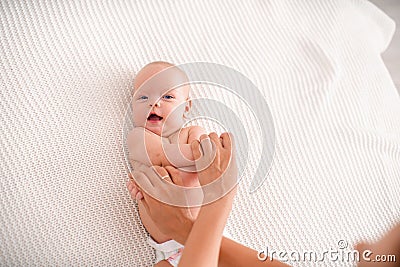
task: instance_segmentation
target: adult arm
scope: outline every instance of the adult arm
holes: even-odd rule
[[[217,200],[201,207],[198,217],[194,223],[187,240],[185,244],[185,248],[179,266],[218,266],[220,247],[224,228],[228,217],[232,208],[232,204],[237,190],[237,183],[229,191]],[[200,141],[194,140],[192,143],[192,151],[195,158],[199,181],[202,186],[218,180],[225,179],[237,181],[237,168],[234,155],[234,148],[231,136],[226,133],[219,136],[212,132],[210,135],[201,135]],[[211,164],[205,169],[201,169],[197,167],[203,165],[208,164],[210,159],[212,160]],[[203,155],[206,153],[210,153],[210,155]],[[210,156],[214,156],[213,160]]]
[[[173,238],[175,240],[182,244],[186,244],[194,224],[194,218],[191,217],[186,208],[174,207],[158,201],[150,197],[151,198],[146,198],[148,207],[152,211],[152,219],[155,220],[161,231],[170,234]],[[234,266],[238,267],[259,266],[268,266],[272,267],[289,266],[276,260],[272,261],[268,259],[263,262],[257,259],[257,251],[236,242],[226,237],[222,237],[219,250],[218,266],[223,267],[230,267]],[[143,198],[143,194],[135,184],[134,182],[128,182],[128,189],[132,198],[139,201]],[[180,180],[178,172],[170,167],[168,171],[171,175],[172,181]],[[200,229],[199,233],[203,230],[208,230],[211,225],[206,225],[205,229]],[[204,216],[204,212],[198,215]],[[196,241],[195,236],[191,237]],[[176,227],[176,225],[180,225],[180,227]]]
[[[400,221],[395,226],[382,237],[377,241],[373,243],[361,243],[356,246],[356,250],[359,250],[360,260],[357,267],[396,267],[400,266]]]
[[[191,266],[195,267],[210,266],[219,266],[218,261],[219,261],[220,247],[224,228],[232,206],[233,198],[236,192],[236,187],[229,194],[218,200],[202,207],[196,220],[194,223],[185,245],[184,251],[180,261],[179,266]]]

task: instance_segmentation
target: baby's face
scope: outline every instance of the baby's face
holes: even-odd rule
[[[167,73],[157,74],[144,82],[135,90],[132,101],[133,119],[135,127],[143,127],[160,136],[166,136],[180,129],[184,123],[184,113],[190,108],[189,95],[189,85],[178,86],[184,82],[179,75],[176,75],[173,72]]]

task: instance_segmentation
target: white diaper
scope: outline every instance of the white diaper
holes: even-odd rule
[[[155,249],[156,259],[156,263],[160,262],[160,261],[164,260],[168,261],[171,265],[175,267],[178,266],[179,261],[181,257],[184,246],[174,240],[170,240],[160,244],[155,241],[149,235],[148,241],[149,245]]]
[[[175,267],[178,266],[179,261],[182,255],[182,253],[184,246],[174,240],[170,240],[160,244],[155,241],[149,235],[148,241],[149,245],[155,249],[156,259],[156,263],[160,262],[160,261],[164,260],[168,261],[171,265]],[[225,228],[223,234],[224,236],[230,238],[231,240],[231,236],[227,230],[227,228]]]

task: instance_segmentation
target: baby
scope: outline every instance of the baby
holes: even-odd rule
[[[185,114],[191,109],[191,101],[189,97],[190,88],[188,78],[182,70],[170,63],[158,61],[150,63],[142,68],[135,78],[132,105],[134,128],[128,133],[127,140],[130,162],[133,168],[138,164],[165,166],[184,167],[188,168],[193,167],[193,157],[190,145],[192,141],[199,140],[200,136],[205,133],[204,129],[198,126],[183,127],[185,120]],[[160,232],[143,207],[139,206],[139,213],[143,224],[150,235],[149,244],[156,249],[156,266],[165,266],[166,262],[173,266],[177,266],[183,246]],[[196,172],[181,172],[184,186],[199,186]],[[191,208],[192,217],[196,218],[200,208]]]

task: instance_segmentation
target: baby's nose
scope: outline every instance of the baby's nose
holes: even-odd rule
[[[155,104],[154,102],[154,106],[159,107],[161,106],[161,103],[159,99]],[[151,103],[150,106],[153,106]]]

